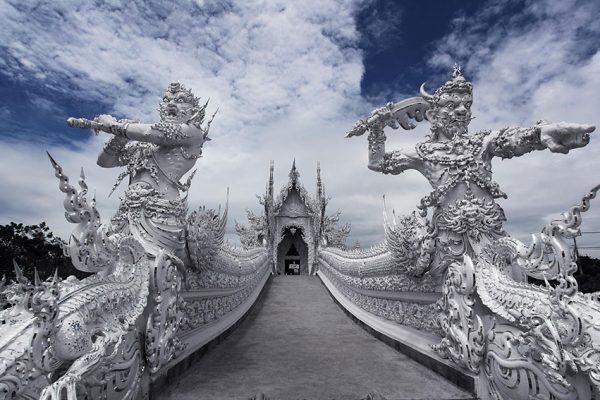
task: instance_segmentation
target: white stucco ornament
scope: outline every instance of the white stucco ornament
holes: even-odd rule
[[[563,220],[551,222],[526,245],[508,235],[503,228],[504,212],[495,199],[506,197],[492,177],[492,158],[512,158],[537,150],[565,153],[588,144],[594,125],[540,122],[525,128],[513,127],[469,133],[468,126],[472,118],[473,86],[463,76],[459,67],[455,65],[452,78],[431,95],[421,85],[420,96],[387,105],[374,111],[368,119],[357,122],[347,137],[360,136],[368,132],[368,168],[386,174],[399,174],[410,169],[417,170],[427,178],[433,189],[418,205],[420,218],[415,213],[390,219],[384,214],[386,242],[377,248],[356,252],[323,251],[320,255],[327,277],[354,302],[373,313],[421,329],[426,329],[421,319],[413,320],[403,315],[420,290],[438,293],[437,310],[428,309],[423,315],[437,314],[437,326],[429,330],[440,334],[440,343],[432,347],[440,356],[450,359],[457,367],[480,377],[487,384],[485,391],[476,394],[482,398],[507,399],[555,398],[560,399],[589,399],[591,395],[600,396],[600,309],[596,297],[579,293],[573,274],[577,267],[567,241],[579,234],[582,212],[587,211],[600,186],[596,186],[583,198],[582,203],[563,214]],[[431,123],[431,136],[416,145],[414,151],[386,151],[384,127],[412,129],[423,119]],[[557,281],[558,285],[542,287],[526,283],[526,276]],[[425,310],[427,306],[420,302],[411,305]],[[390,296],[390,290],[407,294]]]
[[[194,174],[181,181],[200,157],[212,120],[204,121],[208,103],[203,103],[178,81],[169,85],[159,105],[160,122],[149,124],[128,120],[118,120],[108,115],[101,115],[91,120],[70,117],[67,122],[70,127],[88,128],[111,135],[98,158],[100,167],[124,168],[117,181],[117,185],[127,177],[128,185],[118,210],[108,224],[103,222],[94,199],[87,199],[88,187],[82,171],[78,188],[72,186],[57,161],[50,157],[61,190],[65,195],[64,207],[66,220],[75,225],[67,249],[75,268],[95,274],[80,281],[71,277],[63,281],[56,276],[50,282],[29,282],[16,266],[17,282],[4,290],[15,290],[9,301],[13,306],[0,312],[3,323],[0,327],[0,398],[39,398],[43,400],[86,398],[128,399],[147,398],[151,379],[216,335],[205,326],[224,330],[239,319],[252,303],[270,271],[265,248],[246,251],[228,245],[223,239],[228,209],[222,214],[203,207],[187,216],[187,198],[181,194],[188,190]]]

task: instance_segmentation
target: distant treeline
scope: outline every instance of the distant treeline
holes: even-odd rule
[[[7,225],[0,225],[0,276],[5,275],[8,283],[15,279],[13,260],[17,263],[29,279],[33,279],[34,269],[38,270],[40,278],[45,279],[54,274],[56,268],[60,277],[65,278],[71,274],[81,279],[91,274],[74,269],[69,257],[64,254],[63,248],[65,242],[53,234],[45,222],[35,225],[27,225],[12,222]]]
[[[579,290],[585,293],[600,292],[600,259],[594,258],[587,256],[579,256],[577,261],[578,267],[578,272],[574,275],[579,285]]]
[[[78,278],[83,278],[91,274],[74,269],[69,257],[64,254],[63,248],[66,242],[53,234],[45,222],[35,225],[27,225],[12,222],[7,225],[0,225],[0,276],[5,275],[8,283],[14,279],[14,273],[13,260],[17,262],[28,278],[33,279],[33,272],[36,267],[42,280],[48,278],[58,269],[58,273],[63,279],[72,274]],[[578,282],[580,291],[587,293],[600,291],[600,259],[584,256],[579,256],[577,261],[578,267],[575,277]],[[529,279],[533,283],[544,285],[543,281]]]

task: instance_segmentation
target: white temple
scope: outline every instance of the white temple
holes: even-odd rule
[[[163,382],[188,366],[243,320],[272,280],[318,280],[340,306],[371,333],[480,398],[498,400],[562,399],[572,400],[600,399],[600,293],[582,294],[574,275],[578,265],[569,244],[580,232],[581,220],[600,188],[593,187],[558,220],[550,221],[526,244],[510,236],[503,228],[504,212],[496,199],[507,197],[492,177],[492,159],[519,157],[533,151],[564,153],[588,145],[594,125],[540,121],[531,126],[469,132],[474,89],[456,65],[451,79],[430,95],[422,85],[420,95],[381,107],[351,128],[346,137],[367,136],[369,169],[394,176],[414,168],[429,180],[432,191],[423,197],[416,209],[383,222],[384,242],[369,249],[347,250],[344,243],[350,226],[338,226],[339,213],[326,214],[328,201],[317,165],[317,189],[313,197],[303,188],[294,161],[286,184],[275,199],[272,163],[265,194],[259,198],[263,208],[259,216],[248,210],[249,225],[236,224],[243,249],[232,246],[223,240],[227,218],[227,207],[222,215],[203,207],[188,214],[186,193],[194,174],[180,182],[200,157],[212,119],[205,119],[207,105],[177,81],[169,86],[160,104],[160,122],[149,124],[101,115],[92,120],[69,118],[69,125],[111,135],[98,158],[99,166],[124,168],[118,182],[128,177],[128,187],[115,216],[104,224],[94,198],[87,200],[88,186],[82,173],[76,189],[57,162],[50,158],[64,198],[65,218],[75,226],[67,247],[74,267],[94,274],[84,280],[55,278],[41,282],[37,273],[31,283],[15,265],[15,282],[0,285],[0,298],[7,299],[0,313],[0,399],[148,399]],[[431,124],[431,134],[410,150],[386,151],[385,128],[411,130],[421,121]],[[555,281],[555,285],[540,286],[527,282],[527,277]],[[279,275],[312,275],[291,278]],[[265,373],[272,384],[274,373]]]

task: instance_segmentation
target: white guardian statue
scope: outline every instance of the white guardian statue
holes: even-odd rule
[[[71,127],[90,128],[112,134],[112,138],[107,142],[98,158],[98,165],[108,168],[125,166],[126,170],[120,174],[116,186],[126,177],[129,177],[129,185],[118,212],[112,220],[112,230],[116,232],[129,232],[137,239],[154,255],[162,248],[170,249],[180,258],[184,259],[185,237],[184,229],[187,206],[185,200],[180,197],[180,192],[188,190],[193,173],[185,184],[180,182],[183,176],[190,171],[202,153],[202,148],[205,141],[209,140],[208,134],[212,118],[202,127],[208,102],[204,104],[179,82],[174,82],[169,85],[159,106],[160,122],[153,124],[145,124],[127,120],[117,120],[109,115],[100,115],[92,121],[71,118],[67,121]]]
[[[528,246],[503,231],[504,212],[495,200],[506,196],[492,177],[492,159],[517,157],[538,149],[562,153],[588,145],[594,126],[581,124],[539,122],[528,128],[513,127],[469,133],[467,129],[472,118],[473,86],[463,76],[459,67],[455,65],[452,79],[430,95],[421,85],[420,96],[389,104],[374,111],[368,119],[358,121],[346,136],[359,136],[368,132],[369,168],[385,174],[399,174],[409,169],[417,170],[428,179],[434,191],[420,200],[419,213],[384,221],[386,240],[383,245],[358,254],[324,250],[320,255],[327,276],[355,303],[372,313],[407,325],[440,334],[440,342],[431,344],[432,350],[478,380],[477,396],[484,399],[587,399],[600,397],[600,305],[597,294],[582,294],[573,275],[577,269],[576,258],[568,244],[580,232],[581,214],[587,211],[600,186],[595,186],[583,198],[580,204],[572,207],[559,218],[545,225]],[[412,129],[425,118],[431,125],[431,135],[411,152],[385,150],[384,127]],[[437,324],[424,325],[415,320],[427,320],[432,308],[410,303],[415,291],[424,291],[420,301],[429,296],[437,309]],[[556,282],[545,287],[526,282],[527,277]],[[394,300],[383,299],[379,292],[392,288],[396,293]],[[365,277],[371,280],[372,291],[367,295],[363,289]],[[411,313],[420,317],[410,319]]]
[[[50,281],[41,281],[36,272],[34,282],[29,282],[19,266],[15,266],[16,282],[0,287],[0,296],[6,298],[9,306],[0,312],[0,399],[140,399],[147,398],[159,378],[167,375],[172,367],[234,325],[256,300],[270,273],[270,263],[265,247],[243,251],[224,242],[227,206],[222,214],[203,207],[187,215],[187,196],[181,195],[189,189],[193,172],[183,184],[182,179],[192,168],[202,153],[212,119],[205,123],[205,113],[208,103],[203,103],[179,82],[169,84],[160,104],[160,122],[147,124],[100,115],[92,120],[68,118],[69,126],[105,132],[111,135],[98,158],[99,166],[124,168],[117,181],[117,185],[127,177],[129,184],[116,213],[109,224],[103,224],[95,199],[87,199],[88,186],[82,173],[76,189],[56,161],[50,157],[61,191],[65,194],[64,207],[67,221],[76,225],[66,248],[73,264],[78,269],[92,274],[82,281],[72,277],[62,280],[56,275]]]
[[[368,131],[369,154],[369,169],[387,174],[399,174],[410,169],[417,170],[427,178],[434,191],[422,198],[419,207],[421,216],[426,217],[429,208],[433,209],[433,214],[427,224],[427,233],[421,237],[421,251],[414,263],[414,275],[421,275],[426,272],[442,276],[452,262],[462,259],[463,254],[479,253],[484,246],[494,239],[504,236],[503,223],[505,219],[504,212],[494,199],[506,197],[492,177],[492,161],[493,157],[509,158],[521,156],[532,151],[548,149],[553,152],[566,153],[573,149],[585,146],[589,141],[593,126],[570,123],[549,123],[541,121],[529,128],[509,127],[497,131],[485,130],[474,133],[468,133],[468,126],[472,119],[473,87],[463,76],[459,67],[454,65],[453,78],[430,95],[422,84],[420,97],[411,98],[394,104],[390,103],[374,111],[368,119],[358,121],[346,137],[359,136]],[[431,134],[425,141],[418,143],[413,151],[396,151],[386,152],[384,127],[412,129],[416,126],[410,119],[421,121],[425,119],[431,123]]]

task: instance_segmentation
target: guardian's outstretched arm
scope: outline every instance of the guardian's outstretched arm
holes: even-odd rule
[[[595,126],[584,124],[568,123],[564,122],[554,123],[544,123],[540,121],[535,126],[527,128],[512,127],[504,128],[491,134],[488,139],[487,150],[492,157],[510,158],[523,155],[532,151],[548,149],[552,152],[565,154],[573,149],[586,146],[589,142],[590,138],[589,134],[595,130]]]

